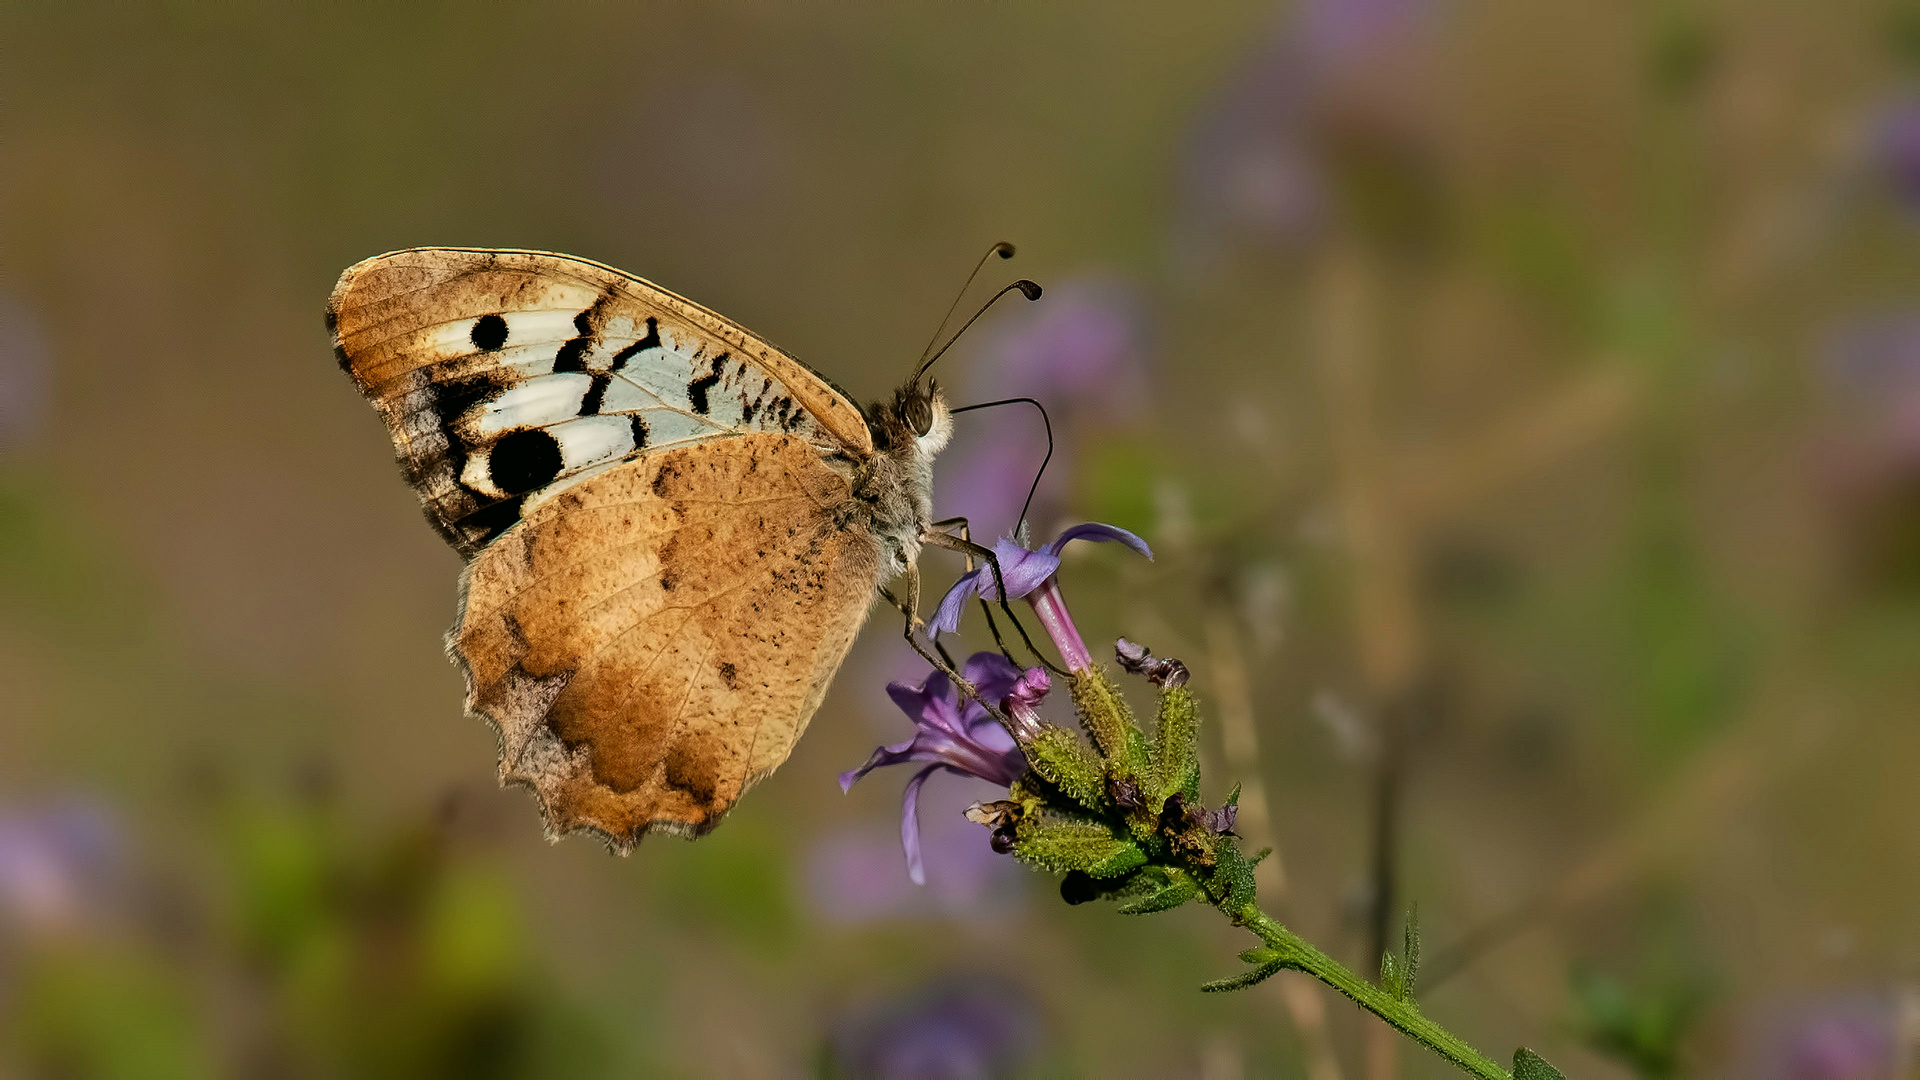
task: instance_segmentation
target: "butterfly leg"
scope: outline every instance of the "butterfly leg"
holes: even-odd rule
[[[902,600],[896,597],[886,587],[881,587],[878,592],[888,603],[902,613],[909,621],[910,626],[915,619],[915,612]],[[949,667],[957,666],[936,635],[930,639],[932,645]]]
[[[921,537],[922,543],[960,552],[983,560],[991,569],[999,596],[999,605],[1018,631],[1025,647],[1049,670],[1064,676],[1067,672],[1050,661],[1035,646],[1030,636],[1013,611],[1007,599],[1003,574],[998,558],[992,549],[948,533],[929,529]]]
[[[955,667],[941,648],[939,656],[922,644],[915,630],[924,624],[917,614],[921,583],[917,565],[909,564],[903,575],[907,581],[905,602],[895,601],[895,605],[906,615],[904,637],[917,653],[937,670],[945,674],[960,694],[981,704],[994,719],[1012,731],[1009,720],[1000,709],[998,702],[988,701]]]
[[[1024,667],[1013,656],[1002,636],[997,621],[992,614],[992,605],[982,596],[979,601],[990,632],[997,648],[1008,661],[1018,667]],[[944,532],[948,529],[958,526],[958,537],[963,541],[971,542],[969,520],[962,515],[930,523],[929,529]],[[1013,621],[1032,655],[1040,657],[1039,653],[1034,650],[1023,624],[1014,616]],[[971,573],[975,568],[975,559],[971,553],[966,553],[966,570]]]

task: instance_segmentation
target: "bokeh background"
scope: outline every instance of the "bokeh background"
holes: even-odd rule
[[[986,791],[938,776],[922,804],[930,884],[908,884],[898,844],[900,774],[877,773],[843,796],[834,777],[909,729],[883,685],[922,675],[892,630],[869,631],[792,759],[706,841],[653,840],[623,861],[583,837],[546,845],[527,795],[493,786],[494,745],[441,652],[460,564],[422,522],[376,417],[334,367],[320,313],[338,271],[375,252],[426,243],[556,248],[622,266],[732,315],[870,399],[894,386],[988,243],[1012,239],[1045,300],[1001,305],[941,363],[957,398],[1043,397],[1059,442],[1034,508],[1037,534],[1093,518],[1146,535],[1156,561],[1090,545],[1063,573],[1090,639],[1126,634],[1189,663],[1206,703],[1209,794],[1244,781],[1241,833],[1274,847],[1262,894],[1279,915],[1363,971],[1418,904],[1424,1009],[1499,1058],[1528,1043],[1575,1076],[1838,1080],[1913,1076],[1920,997],[1920,7],[1881,0],[1754,4],[1677,0],[1240,0],[1202,5],[7,5],[0,12],[0,1075],[27,1077],[1443,1077],[1448,1072],[1317,986],[1287,977],[1225,999],[1195,992],[1249,942],[1203,908],[1138,920],[1060,902],[1053,882],[994,855],[958,812]],[[941,467],[936,508],[1005,531],[1043,449],[1030,414],[971,413]]]

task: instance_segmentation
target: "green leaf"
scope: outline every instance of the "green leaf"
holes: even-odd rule
[[[1529,1049],[1523,1047],[1516,1050],[1512,1074],[1514,1080],[1566,1080],[1565,1075]]]
[[[1084,745],[1074,733],[1064,728],[1048,726],[1026,746],[1025,754],[1035,773],[1055,787],[1068,798],[1096,813],[1104,813],[1107,808],[1102,766],[1087,751]]]
[[[1176,868],[1149,867],[1140,874],[1144,882],[1150,883],[1150,888],[1141,890],[1135,897],[1123,900],[1117,907],[1119,913],[1133,915],[1147,914],[1173,909],[1191,901],[1199,892],[1198,884],[1191,876]],[[1151,874],[1147,871],[1159,871]]]
[[[1412,999],[1420,962],[1420,936],[1418,908],[1416,903],[1410,907],[1404,924],[1402,965],[1404,986],[1404,999]]]
[[[1192,693],[1184,686],[1166,689],[1161,696],[1155,741],[1153,747],[1156,805],[1177,793],[1195,801],[1199,798],[1200,782],[1197,748],[1199,717]]]
[[[1124,698],[1115,684],[1098,667],[1075,671],[1070,680],[1070,692],[1077,712],[1100,753],[1116,766],[1116,775],[1139,775],[1146,772],[1149,764],[1144,758],[1145,740],[1137,737],[1138,731]]]
[[[1242,855],[1231,836],[1219,836],[1214,843],[1215,865],[1209,879],[1209,892],[1224,910],[1237,910],[1254,902],[1257,890],[1251,862]]]
[[[1058,824],[1033,827],[1015,843],[1014,854],[1024,861],[1053,873],[1081,872],[1095,878],[1117,877],[1144,864],[1147,858],[1133,842],[1116,838],[1103,826],[1079,824]]]
[[[1243,989],[1261,982],[1284,969],[1285,964],[1278,960],[1274,960],[1237,976],[1204,983],[1200,990],[1209,993],[1228,992]]]

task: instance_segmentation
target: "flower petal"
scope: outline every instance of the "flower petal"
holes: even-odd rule
[[[979,690],[983,698],[996,704],[1008,694],[1023,672],[1018,666],[998,652],[982,651],[971,655],[962,666],[962,675]],[[963,714],[970,721],[976,714],[985,716],[985,710],[977,703],[969,700]]]
[[[869,772],[877,768],[913,760],[912,753],[917,738],[889,746],[878,747],[864,764],[858,768],[840,773],[839,782],[844,793],[850,791],[851,786]]]
[[[1016,681],[1002,695],[1003,699],[1008,699],[1008,704],[1036,708],[1050,691],[1051,681],[1049,674],[1044,668],[1036,667],[1022,672]]]
[[[1026,769],[1024,756],[1017,754],[1017,744],[999,721],[993,719],[983,713],[979,718],[969,722],[967,738],[985,750],[997,755],[1008,761],[1013,775],[1007,778],[1008,783]],[[983,778],[1000,782],[999,776]]]
[[[1042,549],[1045,553],[1057,556],[1068,542],[1078,539],[1105,542],[1110,541],[1122,543],[1151,560],[1154,556],[1144,540],[1129,531],[1114,526],[1098,523],[1084,523],[1067,529]]]
[[[1054,552],[1028,550],[1012,540],[1003,538],[996,542],[994,550],[1010,599],[1022,598],[1037,588],[1056,572],[1059,566],[1059,559]],[[1000,593],[994,583],[991,566],[981,568],[984,576],[980,591],[982,597],[997,601]]]
[[[1058,570],[1058,555],[1048,551],[1030,551],[1011,539],[1001,538],[994,548],[1009,599],[1021,598],[1040,586]],[[957,632],[965,602],[975,596],[997,602],[1001,597],[990,565],[980,567],[962,576],[943,598],[929,627],[936,633]]]
[[[975,570],[960,577],[943,598],[933,618],[928,625],[933,633],[957,633],[964,606],[968,600],[979,593],[983,570]]]
[[[920,788],[930,776],[943,766],[935,764],[926,766],[909,779],[903,793],[901,834],[903,851],[905,855],[911,880],[917,885],[925,885],[925,875],[917,819],[917,804]]]
[[[961,732],[963,724],[963,705],[956,690],[944,672],[935,671],[917,688],[904,682],[890,682],[886,691],[898,707],[920,728],[935,728],[957,733]]]

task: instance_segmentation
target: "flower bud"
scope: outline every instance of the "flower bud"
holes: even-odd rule
[[[1050,678],[1045,668],[1035,667],[1024,671],[1002,704],[1013,723],[1012,736],[1024,747],[1040,734],[1043,725],[1036,709],[1050,690]]]

